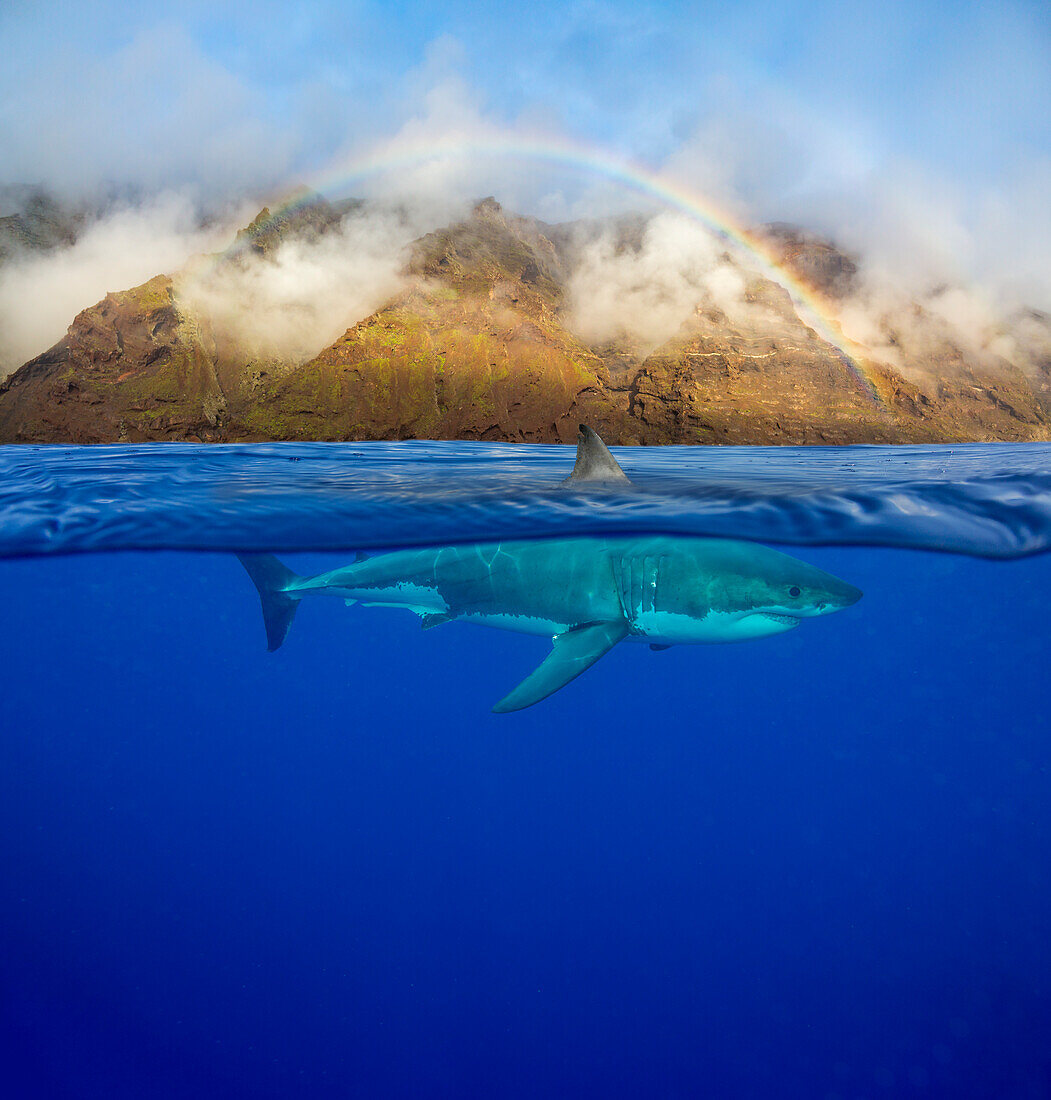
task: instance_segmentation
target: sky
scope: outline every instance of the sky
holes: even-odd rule
[[[1046,3],[878,2],[639,3],[610,0],[465,3],[454,0],[229,3],[217,0],[69,3],[3,0],[0,17],[5,62],[0,71],[0,183],[38,183],[71,198],[119,187],[170,214],[180,204],[261,203],[301,183],[341,193],[463,201],[492,193],[513,209],[555,221],[637,207],[640,197],[586,170],[503,157],[418,158],[362,179],[349,168],[403,147],[456,149],[469,144],[574,143],[657,174],[744,224],[786,219],[824,233],[857,254],[884,280],[911,290],[953,281],[982,286],[990,298],[1051,305],[1051,8]],[[168,219],[156,233],[165,240],[182,230]]]
[[[75,188],[102,180],[156,187],[186,183],[209,189],[258,187],[310,176],[342,151],[382,140],[435,111],[435,96],[508,129],[527,127],[565,134],[658,168],[700,146],[723,154],[723,171],[748,203],[791,201],[793,193],[815,193],[910,164],[913,171],[991,189],[1008,173],[1047,161],[1051,147],[1051,9],[1040,3],[808,2],[648,4],[571,0],[567,3],[358,2],[324,3],[255,2],[73,3],[7,0],[0,8],[0,37],[7,43],[0,81],[0,173],[10,182],[38,181]]]

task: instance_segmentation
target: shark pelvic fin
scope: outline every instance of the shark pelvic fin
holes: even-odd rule
[[[504,713],[525,708],[539,702],[564,686],[586,670],[628,634],[629,626],[625,619],[615,621],[594,623],[573,629],[554,638],[551,652],[538,668],[492,708],[494,713]]]
[[[630,480],[610,452],[598,434],[588,426],[581,424],[579,429],[576,459],[573,472],[562,484],[569,485],[585,483],[630,484]]]
[[[269,651],[273,652],[283,643],[298,608],[298,599],[288,595],[285,590],[299,578],[273,555],[263,554],[242,554],[238,558],[258,590],[263,613]]]
[[[425,613],[421,615],[421,629],[427,630],[447,622],[452,621],[456,618],[455,614],[440,612],[434,613]]]

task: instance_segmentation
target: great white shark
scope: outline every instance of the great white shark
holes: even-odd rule
[[[369,606],[401,607],[420,615],[424,629],[455,620],[551,638],[553,647],[543,663],[492,708],[499,713],[522,709],[541,701],[581,674],[621,640],[644,642],[656,650],[675,645],[739,642],[786,632],[806,619],[826,615],[856,603],[861,590],[805,562],[754,542],[704,537],[655,535],[506,541],[403,550],[362,558],[347,566],[311,577],[297,576],[272,555],[238,555],[259,592],[270,651],[283,643],[301,601],[311,595],[328,595]],[[582,425],[576,466],[567,484],[629,481],[596,433]]]

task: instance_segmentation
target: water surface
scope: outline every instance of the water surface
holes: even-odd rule
[[[0,449],[0,578],[5,596],[0,707],[0,950],[6,1093],[22,1097],[511,1097],[564,1096],[1037,1097],[1051,1094],[1051,834],[1048,660],[1051,611],[1051,447],[617,450],[635,490],[568,493],[557,485],[573,465],[569,448],[419,444]],[[513,716],[488,709],[544,657],[545,641],[453,622],[424,632],[413,614],[320,600],[304,605],[282,650],[267,654],[256,594],[230,549],[278,549],[304,574],[345,563],[357,548],[590,533],[658,531],[760,538],[859,586],[866,594],[855,607],[760,642],[662,651],[620,645],[550,700]]]

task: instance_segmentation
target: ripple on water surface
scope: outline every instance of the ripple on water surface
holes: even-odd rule
[[[402,443],[213,445],[169,444],[94,447],[0,446],[0,555],[127,549],[328,550],[512,538],[653,532],[737,537],[780,543],[900,546],[1010,558],[1051,549],[1051,444],[975,444],[929,447],[770,448],[728,447],[617,448],[614,452],[634,484],[630,487],[567,489],[560,484],[573,467],[572,447],[415,441]]]

